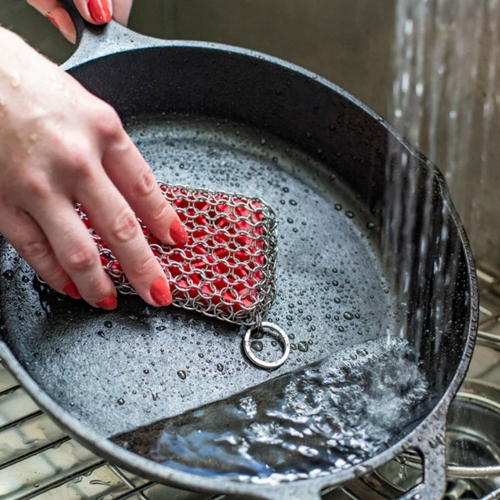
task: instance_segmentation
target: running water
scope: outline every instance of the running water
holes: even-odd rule
[[[384,249],[387,256],[387,266],[399,297],[399,308],[406,316],[398,332],[392,332],[388,339],[380,339],[334,354],[317,363],[265,383],[242,393],[114,438],[122,446],[170,467],[203,475],[233,478],[244,481],[289,481],[334,473],[360,464],[389,446],[411,430],[434,403],[424,372],[435,373],[439,396],[439,381],[446,382],[449,375],[440,364],[448,361],[442,355],[450,329],[458,327],[452,314],[458,304],[467,305],[467,298],[454,298],[455,283],[462,278],[457,267],[459,237],[452,238],[454,213],[448,199],[438,196],[443,188],[442,180],[430,161],[418,168],[422,160],[408,145],[391,140],[386,170],[388,188],[385,198],[384,225]],[[389,121],[416,148],[427,154],[444,172],[459,211],[473,239],[478,206],[473,200],[484,187],[492,113],[496,100],[496,63],[499,47],[500,0],[397,0],[393,95],[388,112]],[[474,186],[464,185],[463,177],[473,167],[479,172]],[[422,371],[416,361],[421,350],[432,360]],[[473,162],[472,150],[481,141],[480,164]],[[476,95],[479,79],[487,82],[484,96]],[[477,112],[478,99],[484,99],[484,106]]]
[[[355,466],[372,457],[398,440],[415,426],[433,403],[425,377],[413,360],[409,343],[394,338],[388,343],[382,338],[331,355],[323,360],[250,389],[245,392],[114,438],[115,442],[133,451],[170,467],[197,474],[257,482],[275,482],[290,481],[334,473]]]
[[[394,53],[394,79],[392,97],[388,111],[389,122],[416,148],[424,152],[444,172],[455,204],[473,243],[479,238],[477,231],[480,214],[479,197],[485,186],[493,107],[498,100],[497,69],[500,44],[498,29],[500,18],[500,0],[397,0]],[[439,201],[435,194],[443,188],[433,165],[428,162],[423,172],[416,169],[421,159],[395,139],[390,144],[386,172],[387,186],[384,217],[384,249],[390,271],[396,284],[399,302],[408,315],[398,334],[413,341],[417,353],[420,349],[423,332],[428,329],[436,337],[433,347],[437,373],[442,342],[453,322],[451,303],[458,278],[457,266],[459,247],[451,246],[453,210],[448,201]],[[480,162],[473,157],[480,143]],[[481,95],[482,82],[486,82]]]

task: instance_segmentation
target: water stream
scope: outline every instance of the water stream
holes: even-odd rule
[[[394,77],[392,94],[387,113],[389,122],[414,146],[428,155],[441,169],[450,188],[455,205],[473,243],[485,235],[480,234],[480,219],[483,208],[480,197],[486,187],[493,112],[498,101],[497,70],[500,43],[498,32],[500,17],[500,2],[496,0],[472,2],[465,0],[397,0],[396,5],[393,63]],[[401,337],[413,340],[418,353],[424,330],[425,307],[431,306],[433,317],[432,332],[436,337],[434,353],[440,352],[441,342],[453,320],[451,302],[457,280],[458,246],[452,246],[451,231],[453,212],[449,202],[436,200],[435,191],[443,188],[434,174],[435,166],[428,161],[426,167],[431,175],[420,175],[417,168],[420,159],[396,140],[392,140],[386,169],[387,187],[385,199],[384,244],[388,265],[398,289],[399,301],[411,314],[398,333]],[[433,285],[429,288],[429,269]]]
[[[387,160],[383,226],[383,248],[390,280],[395,284],[399,307],[406,319],[384,338],[330,355],[322,361],[267,382],[248,391],[115,438],[124,447],[171,467],[204,475],[257,481],[302,479],[353,467],[381,451],[397,438],[394,427],[407,432],[429,408],[428,383],[417,363],[424,342],[432,362],[438,388],[449,381],[444,351],[445,339],[453,337],[452,328],[458,328],[455,318],[457,282],[464,277],[459,275],[460,240],[455,233],[454,210],[448,197],[441,177],[432,162],[426,162],[407,144],[391,138]],[[390,123],[416,148],[422,151],[443,170],[457,208],[473,239],[478,237],[477,231],[480,208],[476,197],[485,188],[493,112],[499,101],[497,94],[498,24],[500,20],[500,0],[396,0],[393,87],[387,115]],[[481,153],[479,163],[473,161],[478,143]],[[463,183],[464,176],[475,179],[472,184]],[[483,81],[484,94],[476,93]],[[478,176],[470,176],[471,169],[475,169]]]
[[[252,388],[244,392],[114,438],[115,442],[134,452],[170,467],[197,474],[256,482],[290,481],[331,474],[357,465],[385,449],[412,429],[433,403],[425,376],[415,363],[408,342],[394,338],[388,344],[384,337],[330,355],[325,359]]]

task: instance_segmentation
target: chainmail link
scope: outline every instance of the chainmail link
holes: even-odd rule
[[[173,300],[175,306],[237,324],[252,326],[258,325],[276,297],[275,272],[277,253],[277,221],[273,210],[260,198],[249,198],[242,195],[176,186],[158,182],[166,199],[173,204],[188,234],[188,243],[183,247],[168,246],[157,239],[139,219],[143,232],[153,252],[162,266],[170,282]],[[77,211],[86,225],[98,248],[103,266],[121,294],[137,294],[113,254],[99,235],[95,232],[82,208],[77,205]]]

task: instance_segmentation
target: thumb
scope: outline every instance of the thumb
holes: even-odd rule
[[[111,0],[74,0],[75,5],[83,17],[89,22],[95,24],[106,24],[111,20],[113,13]]]

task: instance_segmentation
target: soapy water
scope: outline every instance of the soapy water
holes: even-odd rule
[[[342,351],[306,367],[282,376],[225,399],[113,438],[115,442],[132,451],[169,467],[200,475],[256,482],[283,482],[326,475],[355,466],[379,453],[399,439],[426,414],[429,405],[428,386],[424,375],[415,362],[408,342],[395,338],[370,341]]]

